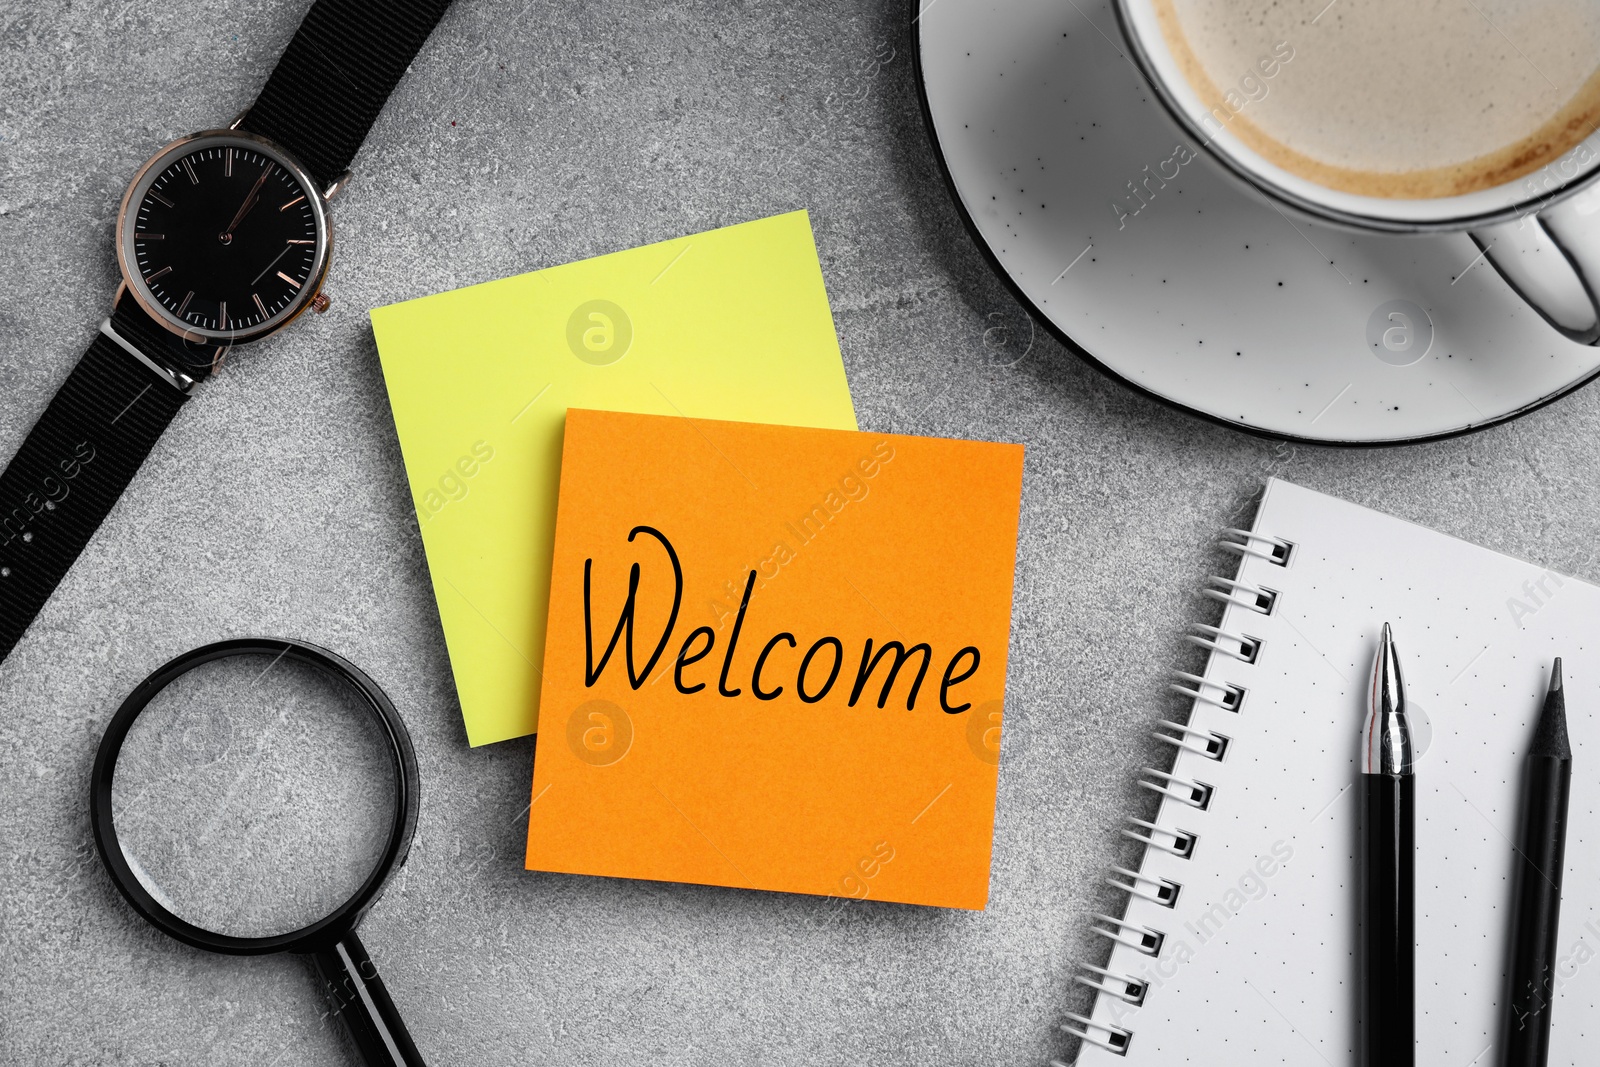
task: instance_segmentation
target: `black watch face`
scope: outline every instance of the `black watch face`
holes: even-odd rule
[[[327,225],[321,198],[304,172],[279,149],[241,134],[200,135],[168,147],[145,167],[130,189],[119,224],[119,251],[125,278],[146,311],[169,325],[206,338],[238,340],[267,333],[295,315],[318,291],[327,258]]]

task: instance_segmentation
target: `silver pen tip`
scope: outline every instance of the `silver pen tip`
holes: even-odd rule
[[[1563,688],[1562,665],[1561,657],[1556,657],[1553,664],[1548,692],[1560,692]]]
[[[1390,624],[1386,622],[1383,627],[1378,655],[1374,667],[1372,695],[1372,711],[1380,713],[1404,713],[1406,704],[1403,678]]]
[[[1390,625],[1385,622],[1374,662],[1367,715],[1363,733],[1362,773],[1411,773],[1412,755],[1404,682]]]

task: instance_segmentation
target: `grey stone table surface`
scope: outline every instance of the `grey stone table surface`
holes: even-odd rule
[[[1071,961],[1100,955],[1083,917],[1115,903],[1100,875],[1120,857],[1116,821],[1146,805],[1132,775],[1158,755],[1149,727],[1177,707],[1163,695],[1166,669],[1199,664],[1179,634],[1204,606],[1195,589],[1224,562],[1211,545],[1215,529],[1248,517],[1252,495],[1272,473],[1592,579],[1600,579],[1600,390],[1590,387],[1522,420],[1462,439],[1384,451],[1342,451],[1267,442],[1170,411],[1104,379],[1033,326],[986,266],[947,197],[917,109],[905,5],[898,0],[825,0],[803,5],[697,0],[666,4],[459,0],[377,123],[338,204],[332,310],[238,357],[182,414],[21,645],[0,668],[0,1059],[8,1063],[346,1063],[301,959],[213,957],[162,938],[125,907],[95,858],[86,810],[87,778],[96,743],[115,705],[151,668],[192,645],[251,632],[303,637],[339,650],[377,677],[408,720],[420,754],[424,804],[412,859],[362,930],[421,1048],[432,1064],[948,1063],[1039,1064],[1072,1048],[1054,1026],[1087,999],[1070,981]],[[859,419],[865,429],[1023,442],[1027,446],[1006,730],[988,910],[967,912],[866,903],[832,920],[822,899],[524,872],[521,860],[533,741],[467,748],[366,310],[380,304],[802,207],[810,209]],[[0,26],[0,455],[10,455],[87,344],[117,281],[110,239],[124,182],[161,143],[224,122],[252,100],[307,4],[96,0],[35,5],[3,0]]]

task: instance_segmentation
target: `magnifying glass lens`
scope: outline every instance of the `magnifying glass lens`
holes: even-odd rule
[[[300,930],[323,919],[351,899],[380,864],[399,802],[390,740],[353,687],[313,664],[289,656],[237,655],[206,662],[182,675],[155,696],[134,721],[121,748],[112,785],[111,815],[122,854],[147,892],[183,920],[215,933],[241,937],[274,937]]]

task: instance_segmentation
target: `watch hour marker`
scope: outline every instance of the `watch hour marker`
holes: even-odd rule
[[[177,308],[176,315],[180,318],[184,318],[187,309],[194,295],[194,291],[189,291],[185,296]]]
[[[280,207],[280,212],[306,200],[303,194],[292,199]]]
[[[301,289],[301,283],[279,270],[275,275],[288,283],[296,290]]]
[[[154,189],[150,189],[148,193],[149,197],[170,208],[174,206],[173,202]]]
[[[231,177],[233,172],[234,149],[230,147],[225,151],[225,177]]]
[[[186,158],[180,162],[187,175],[191,183],[198,186],[199,180],[189,160]]]
[[[253,293],[252,296],[254,302],[264,320],[270,317],[267,309],[264,303],[258,293]]]
[[[218,330],[228,330],[227,305],[225,301],[219,303],[218,320]]]
[[[166,234],[157,233],[135,232],[135,239],[139,241],[144,241],[165,240]]]
[[[313,245],[315,244],[314,240],[308,239],[290,239],[286,242],[291,245]]]
[[[145,275],[145,282],[151,282],[162,277],[171,271],[172,267],[169,265],[152,274]]]

